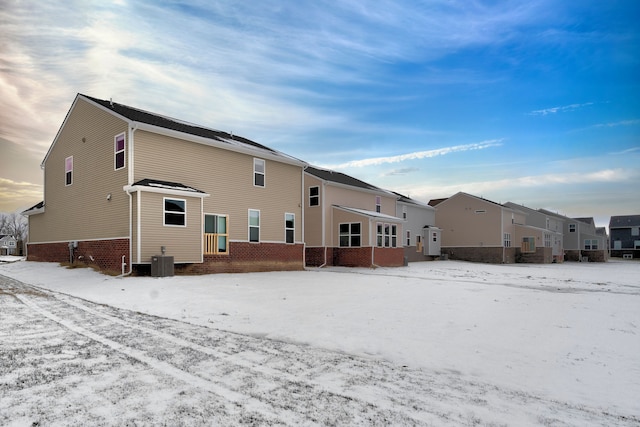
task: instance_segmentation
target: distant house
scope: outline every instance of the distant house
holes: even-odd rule
[[[102,269],[119,271],[146,270],[160,254],[172,257],[178,272],[208,273],[304,269],[304,248],[302,228],[302,190],[304,162],[245,138],[109,101],[78,94],[41,165],[44,171],[44,201],[24,212],[29,218],[28,260],[61,262],[72,259],[94,264]]]
[[[640,258],[640,215],[623,215],[619,216],[611,216],[609,224],[611,256],[618,257],[627,257]]]
[[[435,226],[435,208],[425,203],[415,200],[396,192],[394,192],[398,198],[396,202],[396,216],[404,220],[402,245],[404,246],[405,259],[410,262],[430,260],[441,255],[441,230]]]
[[[545,245],[545,229],[526,225],[527,214],[520,210],[460,191],[453,196],[441,201],[432,203],[436,209],[436,224],[442,231],[442,252],[450,258],[477,262],[498,263],[532,262],[549,263],[553,261],[552,247]]]
[[[17,255],[17,240],[13,236],[7,235],[0,235],[0,255]]]
[[[356,266],[360,267],[383,266],[402,266],[404,261],[404,250],[402,246],[403,219],[395,216],[397,195],[345,174],[339,172],[308,166],[304,174],[304,192],[305,196],[304,232],[306,247],[306,265],[311,266]]]
[[[609,256],[608,247],[608,237],[603,230],[598,231],[594,219],[590,217],[578,218],[570,218],[541,208],[539,211],[551,217],[559,218],[563,220],[563,244],[565,255],[565,260],[570,261],[584,261],[603,262],[607,260]]]
[[[535,233],[537,241],[541,236],[542,246],[552,248],[552,258],[553,262],[562,262],[564,258],[563,235],[564,223],[564,219],[556,216],[552,216],[540,211],[521,205],[511,202],[506,202],[505,206],[521,212],[526,215],[525,220],[529,230],[538,229]]]

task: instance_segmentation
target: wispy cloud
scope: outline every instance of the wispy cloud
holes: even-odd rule
[[[543,116],[551,114],[570,112],[588,106],[595,104],[592,102],[588,102],[586,103],[579,103],[562,106],[554,107],[538,110],[531,111],[528,115],[541,115]]]
[[[442,156],[453,153],[475,150],[480,150],[493,147],[501,146],[503,139],[495,139],[476,143],[447,147],[431,150],[414,152],[400,155],[356,160],[336,165],[330,165],[324,166],[330,169],[334,169],[357,168],[371,166],[377,166],[390,163],[397,163],[410,160],[417,160]]]
[[[401,169],[394,169],[382,175],[385,176],[401,176],[406,175],[410,173],[419,171],[421,169],[417,168],[403,168]]]
[[[18,209],[25,209],[41,200],[43,196],[43,190],[42,186],[26,182],[18,182],[3,178],[0,178],[0,204],[3,208],[3,210],[12,211]]]
[[[621,126],[629,126],[636,125],[640,124],[640,119],[634,119],[632,120],[624,120],[616,122],[604,123],[597,124],[592,126],[594,128],[609,128]]]

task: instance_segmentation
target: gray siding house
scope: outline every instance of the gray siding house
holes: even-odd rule
[[[405,252],[405,259],[410,262],[432,260],[436,257],[440,257],[441,253],[441,230],[435,226],[435,208],[425,203],[410,198],[399,193],[395,193],[398,197],[396,204],[396,216],[401,218],[405,221],[403,229],[402,244]]]
[[[620,216],[612,216],[609,223],[610,241],[611,256],[615,257],[636,258],[640,258],[640,215],[622,215]]]

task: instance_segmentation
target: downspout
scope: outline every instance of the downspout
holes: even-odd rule
[[[303,269],[306,268],[306,249],[305,228],[305,215],[304,217],[305,209],[305,195],[304,172],[308,165],[302,166],[301,175],[301,233],[303,244]],[[294,241],[295,243],[295,236]]]
[[[321,201],[320,199],[321,207],[320,205],[321,211],[321,220],[322,246],[324,249],[324,263],[317,268],[324,268],[327,264],[327,251],[326,238],[325,234],[326,230],[325,220],[326,214],[325,189],[326,184],[323,180],[322,184]]]
[[[375,262],[375,252],[376,246],[373,244],[372,239],[372,220],[373,219],[369,218],[369,243],[371,246],[371,268],[381,268]]]
[[[129,187],[126,191],[129,198],[129,267],[129,271],[125,273],[126,266],[125,257],[123,254],[121,265],[122,269],[122,274],[116,277],[125,277],[132,274],[133,263],[132,226],[132,197]],[[128,126],[128,142],[127,146],[128,150],[128,187],[132,186],[134,174],[134,148],[133,150],[134,142],[134,133],[137,128],[137,123]]]

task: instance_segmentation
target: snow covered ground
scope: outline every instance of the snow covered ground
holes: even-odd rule
[[[24,341],[15,335],[26,324],[6,314],[26,309],[41,316],[57,312],[73,317],[81,304],[91,311],[122,309],[108,312],[111,318],[126,319],[128,330],[140,323],[148,324],[143,335],[158,329],[176,329],[187,338],[158,364],[153,341],[136,347],[124,331],[111,338],[99,329],[87,331],[79,348],[97,340],[123,347],[139,360],[163,373],[185,367],[173,359],[188,358],[182,349],[199,345],[197,336],[225,341],[216,351],[232,355],[241,336],[253,354],[240,365],[248,369],[288,369],[271,372],[269,379],[281,375],[291,381],[274,389],[290,391],[295,378],[307,378],[312,384],[294,392],[298,399],[260,400],[252,386],[248,406],[262,404],[290,407],[289,412],[269,410],[253,420],[259,423],[463,424],[640,425],[640,262],[634,261],[540,265],[488,265],[449,261],[414,263],[402,268],[357,269],[337,268],[291,272],[145,278],[138,277],[114,278],[86,269],[66,269],[52,263],[15,262],[0,264],[0,274],[36,286],[37,298],[19,284],[0,293],[0,321],[12,327],[0,328],[0,348],[3,340],[36,351],[26,343],[39,338],[37,331],[27,328]],[[318,402],[318,385],[333,396],[349,396],[351,405],[328,399],[322,412],[335,415],[351,407],[351,417],[318,417],[292,403],[296,401]],[[0,366],[0,415],[9,399],[30,407],[9,388],[3,398],[3,385],[12,382],[11,366]],[[207,370],[181,370],[196,390],[206,389],[198,381],[215,374],[210,361]],[[159,380],[165,393],[159,401],[184,404],[185,397],[170,394],[171,385],[183,374]],[[217,403],[230,418],[219,418],[219,422],[246,422],[247,413],[235,414],[222,399]],[[95,316],[60,326],[68,332],[93,322]],[[274,391],[272,382],[254,375],[252,382]],[[131,420],[135,408],[119,409],[120,420]],[[67,393],[60,404],[73,406],[77,394]],[[132,367],[113,366],[115,376],[124,376]],[[153,401],[145,402],[144,411],[153,413]],[[130,320],[143,313],[160,317]],[[259,354],[261,348],[269,349],[271,359]],[[108,371],[99,358],[91,364]],[[202,403],[203,397],[194,393],[191,401]],[[160,340],[174,342],[178,339],[162,336]],[[242,387],[231,388],[235,394],[244,392]],[[91,306],[91,301],[111,307]],[[146,378],[137,372],[131,378]],[[8,364],[6,353],[0,362]]]

